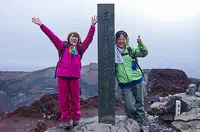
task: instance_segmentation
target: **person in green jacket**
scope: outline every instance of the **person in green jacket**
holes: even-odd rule
[[[128,34],[126,32],[122,31],[118,31],[115,35],[116,40],[115,51],[116,74],[116,79],[117,77],[118,84],[121,89],[122,95],[123,100],[126,114],[128,118],[131,118],[137,121],[139,125],[140,129],[141,132],[143,131],[143,123],[145,115],[144,108],[144,86],[143,81],[144,79],[143,74],[137,62],[138,62],[138,57],[146,57],[148,53],[147,47],[144,44],[140,38],[140,34],[138,37],[137,41],[138,45],[137,47],[133,47],[129,46],[128,42],[129,42]]]

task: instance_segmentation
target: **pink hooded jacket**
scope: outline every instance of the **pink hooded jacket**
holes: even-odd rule
[[[64,77],[71,77],[80,78],[81,74],[81,58],[80,54],[76,55],[73,55],[69,53],[69,48],[67,47],[62,57],[62,61],[58,61],[58,68],[56,74],[57,77],[61,76]],[[55,46],[57,48],[58,52],[61,50],[65,42],[65,41],[60,40],[54,33],[43,24],[40,27],[42,31],[46,34]],[[93,39],[93,38],[95,31],[95,27],[91,26],[88,33],[86,38],[82,43],[82,54],[86,51]],[[78,52],[78,47],[77,50]]]

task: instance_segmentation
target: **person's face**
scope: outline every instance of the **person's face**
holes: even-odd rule
[[[119,38],[116,40],[117,44],[118,47],[123,48],[124,48],[125,44],[126,46],[127,40],[122,33]]]
[[[78,37],[75,37],[74,34],[72,34],[69,39],[70,43],[73,44],[77,44],[78,42]]]

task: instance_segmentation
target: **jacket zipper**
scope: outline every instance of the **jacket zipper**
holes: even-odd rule
[[[123,62],[123,67],[127,77],[128,81],[130,82],[129,78],[128,77],[127,73],[125,69],[124,63]]]

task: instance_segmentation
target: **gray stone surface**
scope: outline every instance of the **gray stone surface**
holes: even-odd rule
[[[185,105],[184,107],[182,106],[181,108],[185,108],[186,112],[181,113],[180,115],[176,116],[175,115],[173,112],[169,113],[165,113],[159,106],[165,106],[162,108],[165,108],[166,102],[157,102],[151,105],[151,113],[157,114],[160,115],[161,118],[166,121],[173,121],[172,125],[176,128],[182,131],[183,132],[200,132],[200,97],[189,95],[188,95],[185,93],[179,93],[179,94],[172,95],[178,97],[179,97],[182,103],[181,105]],[[175,107],[172,108],[175,109]],[[198,93],[197,91],[196,93]],[[187,106],[187,110],[186,107]]]
[[[176,94],[173,96],[177,96],[181,97],[181,101],[182,100],[188,104],[191,110],[191,108],[193,108],[200,107],[200,97],[188,95],[185,93],[178,93],[180,94]]]
[[[139,127],[137,122],[131,119],[129,119],[124,116],[116,116],[116,124],[114,125],[108,124],[98,123],[98,117],[90,118],[82,118],[79,125],[72,130],[65,130],[61,128],[57,127],[51,128],[45,131],[46,132],[139,132]]]
[[[184,122],[195,120],[199,120],[200,122],[200,108],[195,108],[189,111],[190,112],[185,112],[180,115],[176,116],[175,117],[174,121],[186,121]]]
[[[197,108],[200,107],[200,97],[188,95],[185,93],[180,93],[166,98],[168,98],[168,102],[171,98],[172,100],[172,97],[176,97],[180,98],[181,102],[181,107],[183,112],[186,112],[193,108]],[[164,102],[156,102],[152,104],[149,110],[149,114],[150,113],[158,115],[164,114],[165,112],[164,110],[166,108],[168,113],[169,111],[173,113],[175,112],[175,102],[170,102],[174,104],[171,104],[171,109],[168,109],[167,104],[167,101]],[[163,109],[160,108],[164,108],[164,109]],[[197,91],[196,93],[198,93]],[[168,103],[170,103],[169,101]]]
[[[180,115],[176,116],[175,117],[174,122],[173,120],[172,125],[178,129],[179,129],[183,132],[200,132],[200,108],[195,108],[189,111],[190,112],[185,112]]]
[[[188,87],[187,91],[186,89],[186,94],[190,95],[195,96],[196,88],[196,84],[190,84]]]
[[[162,109],[161,108],[165,106],[166,102],[157,102],[153,103],[150,107],[150,110],[148,112],[152,114],[159,115],[164,114],[165,111]]]
[[[188,95],[185,93],[180,93],[178,94],[174,94],[176,95],[166,97],[167,99],[167,101],[163,102],[157,102],[153,103],[148,111],[148,112],[152,114],[159,115],[163,120],[168,121],[173,121],[175,116],[175,101],[168,101],[174,97],[179,98],[181,101],[181,111],[183,112],[187,112],[191,110],[191,109],[198,108],[200,107],[200,97],[189,95]],[[185,116],[183,119],[187,119]],[[169,105],[169,106],[167,105],[168,103]],[[170,110],[169,108],[170,105]],[[197,91],[196,93],[198,93]]]
[[[200,97],[200,92],[196,92],[196,97]]]
[[[114,35],[114,4],[98,4],[98,99],[99,103],[98,108],[99,123],[102,123],[115,124],[115,102],[116,104],[115,97],[115,60],[114,39],[113,41]]]

